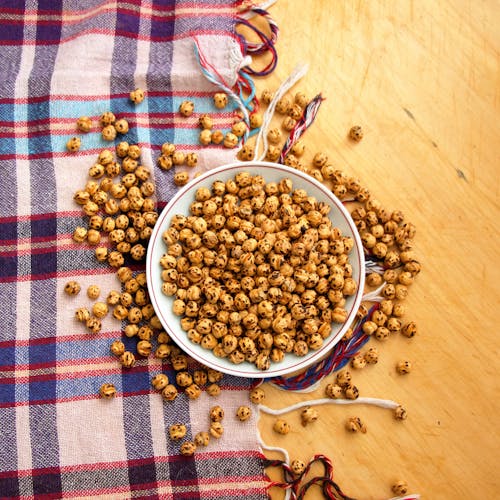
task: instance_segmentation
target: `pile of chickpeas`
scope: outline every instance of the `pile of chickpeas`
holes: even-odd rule
[[[332,323],[343,323],[347,320],[346,297],[356,294],[357,288],[349,258],[354,242],[353,238],[343,235],[329,220],[330,205],[316,200],[303,189],[295,188],[289,178],[267,183],[262,176],[243,171],[226,181],[216,181],[209,187],[198,187],[187,215],[175,214],[162,235],[167,250],[160,260],[164,294],[174,297],[173,312],[181,317],[180,324],[191,341],[234,363],[251,362],[260,370],[267,370],[272,362],[277,363],[283,360],[287,352],[303,357],[311,350],[318,350],[332,331]]]

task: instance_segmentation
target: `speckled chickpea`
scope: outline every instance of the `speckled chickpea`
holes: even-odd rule
[[[80,117],[79,117],[76,123],[77,128],[80,132],[87,133],[91,130],[92,126],[92,122],[90,118],[86,116],[82,116]]]
[[[409,374],[412,369],[412,363],[407,360],[403,360],[398,362],[396,366],[396,371],[401,375]]]
[[[189,100],[184,100],[179,106],[179,113],[184,117],[188,117],[192,115],[194,111],[194,102]]]
[[[306,464],[302,461],[298,459],[295,459],[291,462],[290,467],[295,476],[301,476],[304,472],[306,468]]]
[[[99,393],[102,398],[106,399],[110,399],[114,398],[116,394],[116,390],[115,386],[111,383],[106,383],[102,384],[99,390]]]
[[[101,331],[102,325],[100,319],[94,316],[90,316],[86,321],[85,323],[88,330],[92,333],[97,333]]]
[[[130,368],[134,366],[136,361],[135,356],[132,352],[128,351],[126,351],[119,357],[121,365],[125,368]]]
[[[347,431],[354,433],[359,432],[366,433],[367,429],[365,425],[361,420],[359,417],[350,417],[346,422],[345,426]]]
[[[209,416],[211,421],[214,422],[221,422],[224,418],[224,411],[222,407],[217,405],[217,406],[212,407],[209,412]]]
[[[222,92],[219,92],[214,94],[213,99],[214,104],[217,109],[222,109],[226,107],[228,103],[228,95]]]
[[[129,97],[130,101],[131,101],[135,104],[139,104],[144,101],[145,96],[145,92],[141,88],[137,88],[130,92]]]
[[[182,171],[180,172],[176,172],[174,176],[174,183],[178,186],[183,186],[187,184],[189,180],[189,175],[186,171]]]
[[[232,125],[231,132],[235,135],[240,138],[244,136],[248,128],[245,122],[243,121],[238,121]]]
[[[273,429],[276,433],[280,434],[285,435],[289,433],[291,429],[290,424],[285,420],[281,418],[277,418],[279,419],[276,419],[273,425]]]
[[[200,431],[195,435],[194,440],[195,444],[199,447],[203,446],[204,447],[208,446],[208,445],[210,441],[210,435],[208,432],[204,431]]]
[[[89,298],[94,300],[98,298],[100,294],[100,287],[97,285],[90,285],[87,289],[87,295]]]
[[[187,429],[185,425],[180,423],[176,423],[169,426],[169,438],[175,441],[178,441],[182,439],[186,436],[187,432]]]
[[[247,405],[242,405],[237,408],[236,412],[236,416],[239,420],[243,422],[248,420],[251,416],[252,413],[250,407],[246,406]]]
[[[223,143],[224,147],[228,148],[232,148],[236,147],[239,141],[239,139],[235,134],[231,132],[227,132],[224,137]]]
[[[193,456],[197,448],[195,442],[191,441],[186,441],[182,443],[180,447],[180,451],[181,455],[186,456]]]
[[[397,480],[391,487],[391,491],[395,494],[399,496],[405,495],[408,491],[408,484],[406,481],[402,480]]]
[[[217,422],[211,422],[209,430],[211,436],[217,439],[221,438],[224,432],[224,429],[221,423],[222,422],[215,421]]]
[[[277,144],[281,141],[282,137],[282,134],[279,128],[273,128],[268,131],[267,136],[268,139],[271,144]]]
[[[221,393],[221,389],[219,385],[215,383],[211,383],[213,384],[209,384],[206,389],[207,394],[212,397],[216,397],[220,395]]]
[[[110,351],[114,356],[119,357],[125,352],[125,347],[124,343],[120,340],[114,340],[110,346]]]
[[[357,142],[361,141],[361,138],[362,140],[364,134],[362,128],[359,126],[354,126],[350,129],[349,134],[349,138],[354,141]]]
[[[277,113],[284,115],[286,115],[289,111],[292,105],[292,101],[291,97],[287,94],[286,94],[280,98],[276,104],[276,108],[275,109]]]
[[[300,416],[302,425],[305,426],[311,423],[316,421],[319,417],[319,413],[318,412],[315,408],[311,407],[306,407],[301,411]]]
[[[174,384],[167,384],[169,385],[165,386],[161,392],[163,398],[167,401],[171,401],[175,400],[178,395],[178,391]]]
[[[75,318],[80,322],[85,323],[90,317],[90,312],[87,308],[83,307],[79,307],[75,312]]]
[[[187,167],[194,168],[198,163],[198,156],[196,153],[192,152],[188,153],[187,153],[185,157],[185,163]]]
[[[338,399],[343,397],[343,389],[340,385],[331,383],[325,387],[325,395],[330,398],[333,399]]]
[[[79,150],[81,146],[81,140],[80,138],[75,136],[76,137],[72,137],[67,141],[66,146],[67,150],[73,153],[79,151]]]
[[[107,141],[112,141],[116,138],[117,132],[116,128],[112,125],[107,125],[102,128],[101,133],[102,138]]]
[[[124,134],[126,134],[129,130],[129,124],[127,120],[122,118],[123,119],[116,120],[114,124],[115,129],[117,133]]]
[[[71,296],[77,295],[80,293],[81,289],[81,285],[76,281],[72,280],[72,281],[67,282],[64,288],[65,293]]]
[[[378,363],[379,357],[378,349],[374,347],[370,347],[364,354],[364,358],[367,364],[374,364]]]
[[[262,403],[265,399],[265,394],[264,390],[260,387],[256,387],[251,390],[249,394],[250,400],[253,404],[258,404]]]

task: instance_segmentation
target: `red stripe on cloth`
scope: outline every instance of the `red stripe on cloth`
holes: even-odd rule
[[[81,31],[77,34],[58,40],[44,40],[42,45],[40,41],[25,39],[22,44],[23,46],[50,45],[61,45],[78,39],[84,36],[93,35],[99,35],[108,36],[113,38],[118,37],[122,37],[147,42],[147,41],[160,43],[169,42],[182,39],[191,38],[195,36],[209,35],[232,38],[237,41],[239,40],[233,33],[218,29],[198,30],[189,30],[183,33],[176,33],[175,35],[157,36],[146,36],[135,33],[131,33],[126,31],[116,30],[91,29]],[[0,46],[15,46],[19,43],[13,43],[8,40],[0,40]],[[199,18],[203,20],[206,16],[204,14],[200,14]]]

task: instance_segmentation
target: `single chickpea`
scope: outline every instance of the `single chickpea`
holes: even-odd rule
[[[210,441],[210,435],[209,433],[204,431],[200,431],[195,435],[194,440],[197,446],[204,446],[204,447],[208,446],[208,445]]]
[[[398,362],[396,366],[396,371],[401,375],[409,374],[412,369],[412,364],[410,361],[406,360],[401,360],[403,361]]]
[[[180,423],[172,424],[169,428],[169,438],[175,441],[178,441],[182,439],[186,436],[187,430],[187,429],[185,425]]]
[[[178,395],[178,391],[174,384],[169,384],[161,391],[163,399],[167,401],[171,401],[175,400]]]
[[[223,143],[224,147],[228,148],[232,148],[236,147],[239,141],[238,137],[233,133],[228,131],[224,137]]]
[[[112,141],[116,138],[117,132],[117,131],[114,126],[110,124],[103,127],[101,131],[101,135],[104,140],[108,141]]]
[[[297,459],[295,459],[291,462],[290,467],[295,476],[301,476],[304,472],[306,468],[306,464],[302,461]]]
[[[131,101],[135,104],[139,104],[144,101],[145,95],[145,91],[139,88],[134,89],[136,90],[131,91],[129,96],[130,100]]]
[[[398,480],[398,481],[394,483],[391,487],[392,492],[397,495],[400,496],[405,495],[408,491],[408,484],[406,481],[402,480]]]
[[[273,425],[273,429],[276,433],[280,434],[285,435],[289,433],[291,429],[290,425],[286,420],[279,418],[277,419],[276,419]]]
[[[185,441],[180,447],[180,451],[181,455],[186,456],[190,456],[194,455],[195,452],[197,447],[194,441]]]
[[[98,298],[100,294],[100,287],[97,285],[90,285],[87,289],[87,295],[89,298],[94,300]]]
[[[82,116],[80,117],[79,117],[76,123],[77,128],[80,132],[87,133],[91,130],[92,124],[92,122],[90,118],[86,116]]]
[[[80,149],[81,145],[81,139],[78,137],[72,137],[67,141],[66,146],[67,150],[71,152],[76,152]]]
[[[105,383],[100,387],[99,392],[100,396],[105,399],[113,399],[116,394],[116,390],[115,386],[111,383]]]
[[[133,353],[129,351],[126,351],[119,357],[121,365],[125,368],[130,368],[134,366],[136,361],[135,357]]]
[[[71,296],[73,296],[79,294],[81,290],[81,285],[76,281],[71,281],[67,282],[64,288],[65,293]]]
[[[362,128],[359,126],[354,126],[350,129],[349,134],[349,138],[354,141],[357,142],[361,141],[364,135]]]
[[[114,127],[117,133],[124,134],[126,134],[129,130],[129,125],[128,121],[122,118],[123,119],[116,120],[115,124],[114,122]]]
[[[209,430],[211,436],[217,439],[221,438],[223,434],[224,430],[223,426],[220,422],[216,421],[217,422],[211,422]]]
[[[214,94],[213,99],[214,104],[216,108],[221,109],[225,108],[228,103],[228,98],[227,94],[220,92]]]
[[[239,406],[237,410],[236,411],[236,416],[239,420],[243,422],[248,420],[251,416],[251,409],[247,406]]]
[[[119,340],[114,340],[110,346],[110,350],[113,355],[117,357],[120,357],[125,351],[125,346],[123,342]]]

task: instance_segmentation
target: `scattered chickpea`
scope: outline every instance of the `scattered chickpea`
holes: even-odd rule
[[[301,476],[304,472],[306,468],[306,464],[302,461],[298,459],[295,459],[291,462],[290,467],[293,473],[297,476]]]
[[[347,431],[355,433],[358,432],[366,433],[367,431],[366,427],[359,417],[350,417],[346,422],[345,426]]]
[[[319,417],[318,411],[314,408],[310,407],[305,407],[301,412],[300,416],[302,425],[305,426],[311,423],[316,421]]]
[[[361,138],[362,140],[364,134],[362,128],[359,126],[354,126],[350,129],[349,134],[349,138],[354,141],[357,142],[361,141]]]
[[[222,425],[219,421],[214,421],[216,422],[211,422],[209,431],[212,437],[218,439],[222,437],[224,430],[223,426]]]
[[[192,456],[195,452],[197,447],[194,441],[185,441],[180,447],[180,453],[184,456]]]
[[[222,109],[226,107],[228,103],[228,98],[227,94],[220,92],[214,94],[213,99],[214,104],[216,108],[221,109]]]
[[[81,290],[81,285],[76,281],[71,281],[67,282],[64,288],[65,293],[71,296],[73,296],[79,294]]]
[[[235,134],[231,132],[227,132],[225,136],[224,137],[223,143],[224,147],[228,148],[232,148],[236,147],[239,141],[239,138]]]
[[[193,114],[194,110],[194,105],[193,101],[188,100],[184,100],[180,105],[179,108],[179,112],[182,116],[187,117],[191,116]]]
[[[89,298],[94,300],[98,298],[100,294],[100,287],[97,285],[90,285],[87,289],[87,295]]]
[[[83,116],[79,117],[76,123],[76,126],[79,131],[84,133],[88,133],[91,129],[92,125],[92,122],[90,118],[86,116]]]
[[[131,101],[135,104],[139,104],[144,101],[145,95],[145,91],[139,88],[134,89],[136,90],[131,91],[129,97]]]
[[[396,366],[396,370],[400,375],[409,374],[412,369],[412,364],[410,361],[406,360],[401,360],[403,361],[398,362]]]
[[[128,121],[122,118],[123,119],[116,120],[114,124],[115,129],[117,133],[124,134],[126,134],[129,130],[129,126]]]
[[[72,137],[67,141],[66,146],[67,150],[71,152],[76,152],[80,149],[81,145],[81,139],[78,137]]]
[[[273,425],[273,429],[276,433],[280,434],[285,435],[289,433],[291,429],[290,425],[286,420],[279,418],[277,419],[276,419]]]
[[[186,436],[187,430],[186,426],[185,425],[180,423],[175,423],[177,424],[172,424],[169,428],[169,438],[175,441],[178,441],[182,439]]]
[[[209,413],[210,419],[213,422],[221,422],[224,418],[224,410],[219,406],[215,406],[211,408]]]
[[[250,392],[249,395],[251,402],[255,404],[259,404],[263,402],[265,398],[265,394],[264,390],[260,387],[255,387],[257,388],[253,388]]]
[[[118,357],[120,357],[125,351],[125,347],[124,343],[120,340],[114,340],[110,346],[110,350],[112,354]]]
[[[116,390],[115,386],[111,383],[105,383],[100,387],[99,392],[100,396],[105,399],[110,399],[114,398],[116,394]]]
[[[251,416],[252,413],[250,407],[246,406],[242,405],[244,406],[239,406],[236,412],[236,415],[239,420],[243,422],[248,420]]]
[[[202,446],[207,447],[210,441],[210,435],[209,433],[204,431],[200,431],[195,435],[194,440],[195,444],[199,447]]]
[[[112,141],[116,138],[117,132],[116,128],[112,125],[111,124],[103,127],[101,131],[101,135],[104,140],[108,141]]]
[[[406,481],[402,480],[398,480],[398,481],[394,483],[391,487],[392,492],[397,495],[399,496],[404,495],[408,492],[408,485]]]
[[[406,420],[407,418],[407,413],[406,409],[402,406],[401,405],[394,409],[394,418],[397,420]]]

